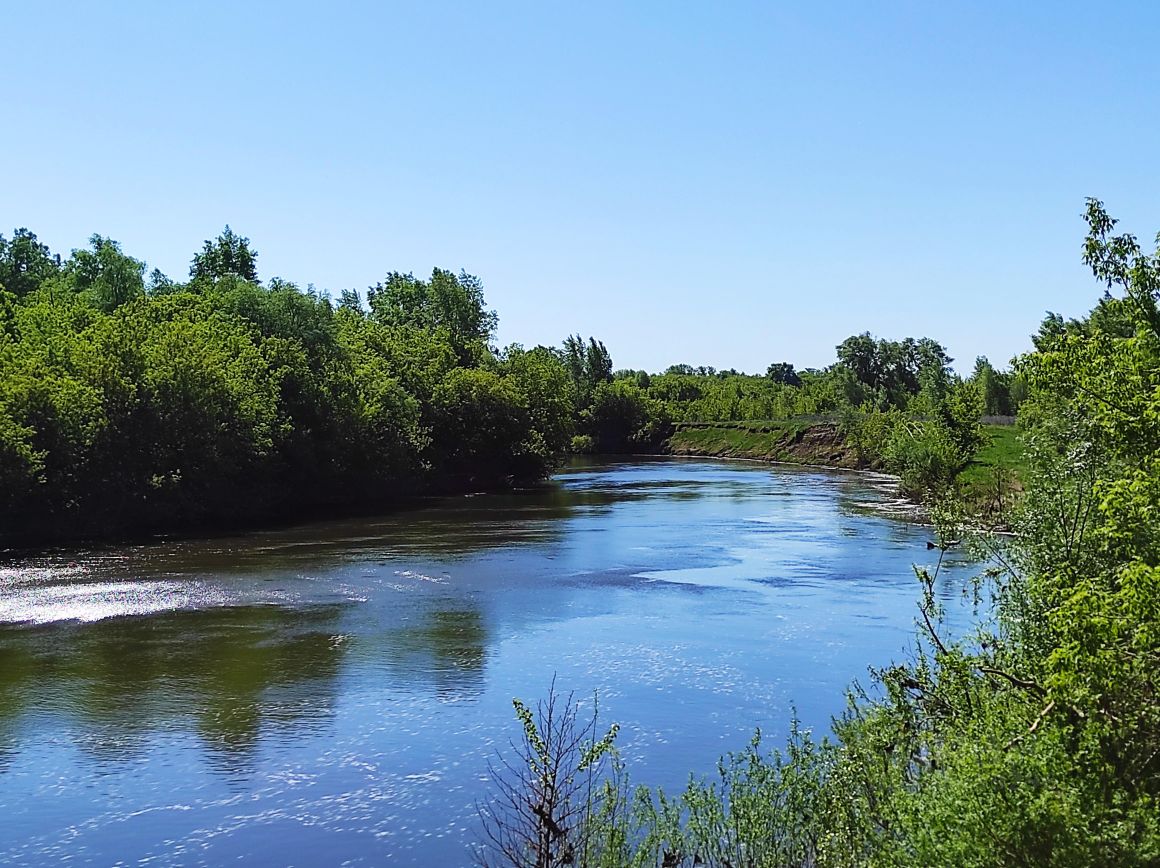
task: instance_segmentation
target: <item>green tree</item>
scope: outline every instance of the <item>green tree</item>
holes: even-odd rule
[[[74,250],[71,259],[65,264],[65,271],[75,290],[99,310],[108,312],[129,301],[144,295],[145,287],[143,277],[146,264],[124,254],[119,244],[113,240],[94,234],[90,240],[90,250]]]
[[[593,337],[589,337],[587,343],[580,334],[566,336],[563,343],[560,357],[572,381],[577,409],[582,410],[591,404],[593,392],[600,383],[611,382],[613,378],[613,364],[611,356],[604,344]]]
[[[461,271],[458,276],[451,272],[435,268],[428,282],[418,279],[411,274],[390,273],[386,279],[368,290],[367,297],[372,317],[387,325],[411,327],[431,331],[444,331],[465,365],[479,364],[488,354],[488,346],[499,323],[496,313],[486,308],[482,284],[478,278]]]
[[[663,406],[651,398],[630,381],[602,382],[595,388],[591,406],[584,415],[582,425],[593,438],[598,452],[613,453],[642,450],[647,451],[657,448],[670,431],[671,422]]]
[[[473,486],[491,486],[524,476],[540,457],[535,454],[535,443],[529,442],[531,427],[526,401],[511,381],[487,370],[456,368],[449,372],[434,393],[433,453],[446,476]]]
[[[208,240],[204,242],[203,250],[194,256],[190,268],[190,280],[196,283],[210,283],[226,277],[236,277],[246,281],[258,282],[256,263],[258,253],[250,247],[249,239],[238,235],[227,225],[221,234],[212,241]]]
[[[38,289],[46,281],[57,276],[61,268],[59,257],[53,256],[46,245],[39,242],[35,234],[24,228],[14,230],[10,241],[0,234],[0,289],[6,289],[18,297],[23,297]]]
[[[802,382],[795,369],[793,364],[785,362],[769,364],[766,375],[772,382],[798,387]]]
[[[985,356],[979,356],[976,360],[975,366],[971,379],[980,390],[985,414],[990,415],[1014,415],[1015,405],[1011,396],[1011,377],[1009,373],[996,371]]]
[[[570,379],[567,371],[557,355],[549,348],[537,347],[529,351],[514,346],[507,353],[501,368],[502,375],[519,391],[528,409],[531,432],[530,451],[541,459],[546,467],[555,466],[570,442],[574,429],[572,401],[569,392]]]

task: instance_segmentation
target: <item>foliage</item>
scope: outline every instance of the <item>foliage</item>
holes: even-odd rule
[[[772,381],[778,383],[795,387],[800,387],[802,384],[802,380],[795,370],[794,366],[788,362],[775,363],[770,364],[765,375]]]
[[[818,815],[824,808],[817,780],[823,756],[822,749],[794,720],[784,751],[763,752],[760,730],[742,752],[729,754],[718,763],[716,779],[691,779],[686,789],[673,799],[661,792],[638,791],[622,837],[637,842],[629,857],[634,864],[676,866],[716,865],[755,866],[813,865],[818,856]]]
[[[224,278],[233,277],[253,283],[258,281],[256,262],[258,254],[250,246],[248,238],[240,237],[227,225],[221,235],[213,241],[205,240],[203,250],[194,256],[190,269],[190,280],[194,283],[211,283]]]
[[[54,257],[46,245],[39,242],[35,234],[24,228],[14,230],[12,239],[8,240],[0,233],[0,288],[20,297],[24,296],[37,289],[45,282],[56,276],[60,269],[59,257]]]
[[[481,280],[463,271],[459,275],[436,268],[427,282],[416,278],[412,274],[390,273],[386,279],[368,290],[367,296],[372,318],[390,326],[413,328],[442,334],[455,350],[464,367],[481,363],[488,355],[488,346],[497,326],[498,318],[495,312],[486,309]]]
[[[593,697],[591,716],[581,721],[580,706],[572,693],[564,696],[556,692],[554,679],[546,699],[538,703],[535,711],[517,698],[512,701],[523,731],[520,744],[511,744],[511,756],[500,754],[488,766],[495,794],[488,802],[477,806],[485,838],[474,854],[478,864],[553,868],[557,866],[602,864],[598,854],[602,849],[592,811],[598,786],[602,783],[609,758],[615,758],[614,745],[619,729],[615,723],[599,738],[599,698]]]
[[[99,234],[62,264],[25,229],[0,242],[0,273],[15,291],[0,290],[0,542],[11,543],[252,521],[327,507],[381,503],[414,493],[533,481],[550,473],[571,441],[575,414],[566,370],[553,351],[542,348],[497,355],[485,344],[494,323],[476,279],[437,270],[429,283],[397,278],[364,310],[355,293],[336,309],[327,296],[275,278],[263,286],[255,282],[255,251],[228,228],[195,257],[191,282],[180,285],[156,273],[145,283],[145,265]]]
[[[144,263],[123,254],[118,243],[94,233],[90,240],[91,250],[74,250],[71,258],[65,265],[64,274],[73,291],[83,295],[97,309],[108,312],[125,303],[144,294]]]
[[[625,451],[644,452],[655,450],[669,433],[669,421],[662,406],[631,382],[622,380],[614,382],[602,382],[595,389],[590,407],[584,412],[582,425],[590,432],[600,452],[612,453]]]

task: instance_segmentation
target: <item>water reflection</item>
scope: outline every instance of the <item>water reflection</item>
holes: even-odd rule
[[[346,652],[346,637],[336,630],[344,607],[322,606],[301,610],[255,606],[164,613],[148,619],[122,618],[91,624],[57,626],[51,629],[0,628],[0,723],[9,745],[48,711],[69,719],[79,749],[97,763],[132,762],[148,747],[152,732],[185,728],[198,733],[206,749],[214,754],[243,756],[254,751],[262,737],[306,738],[330,716],[335,698],[335,682]]]
[[[482,691],[489,638],[482,615],[476,610],[460,608],[435,610],[427,614],[420,625],[398,629],[385,635],[381,648],[376,650],[391,680],[398,685],[429,691],[442,700],[477,697]]]

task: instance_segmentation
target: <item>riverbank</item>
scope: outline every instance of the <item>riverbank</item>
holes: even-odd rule
[[[828,467],[838,469],[875,471],[884,469],[881,462],[868,459],[845,438],[837,423],[831,421],[786,420],[762,422],[679,423],[665,445],[665,452],[672,455],[746,459],[758,461]],[[1010,510],[1022,492],[1022,479],[1026,478],[1027,466],[1023,445],[1014,426],[990,424],[983,427],[984,443],[971,460],[958,473],[954,482],[956,492],[968,509],[982,518],[988,526],[1005,527]],[[898,494],[901,501],[920,507],[921,499]]]
[[[876,470],[881,466],[862,459],[852,445],[848,443],[835,423],[786,420],[762,422],[679,423],[666,444],[666,452],[672,455],[737,458],[783,463],[823,466],[841,469]]]

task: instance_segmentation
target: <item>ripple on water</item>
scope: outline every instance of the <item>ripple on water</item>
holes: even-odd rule
[[[477,820],[475,801],[487,793],[487,762],[519,735],[510,699],[542,697],[553,675],[585,701],[598,689],[601,720],[622,723],[619,743],[639,782],[679,788],[692,770],[711,771],[718,754],[744,746],[756,726],[782,734],[796,702],[807,724],[822,726],[843,707],[842,688],[872,664],[886,664],[910,634],[917,592],[909,564],[925,557],[925,533],[852,508],[852,502],[880,499],[865,480],[751,466],[657,460],[573,473],[542,493],[457,500],[416,513],[311,525],[216,541],[187,541],[74,556],[81,564],[46,559],[0,569],[0,620],[32,625],[0,631],[0,695],[13,710],[0,726],[0,864],[221,864],[246,860],[271,864],[462,864]],[[153,615],[179,609],[214,610],[56,630],[35,624]],[[940,594],[958,594],[960,584],[948,578]]]

